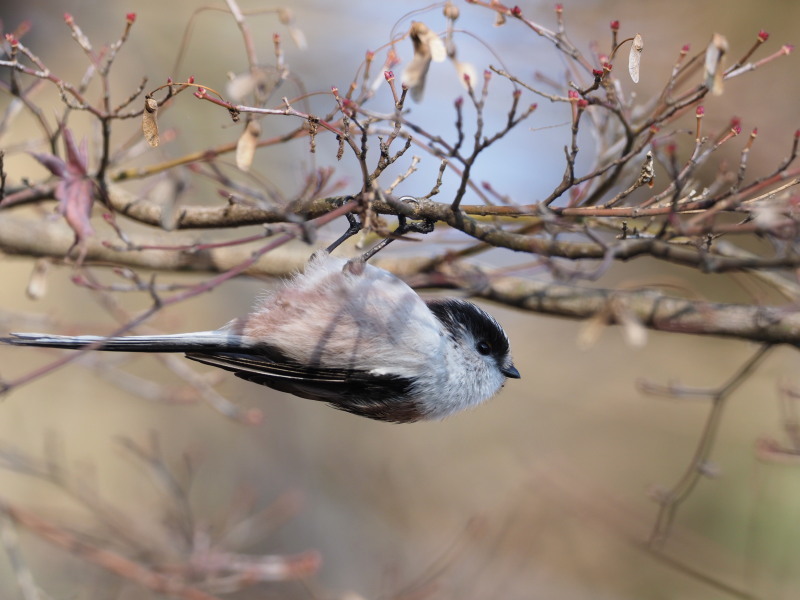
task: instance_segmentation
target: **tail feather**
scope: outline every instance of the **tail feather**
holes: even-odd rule
[[[16,345],[71,349],[77,349],[97,345],[97,350],[129,352],[208,352],[230,350],[240,350],[245,347],[256,345],[253,339],[223,331],[209,331],[181,334],[142,336],[107,337],[87,335],[75,336],[67,336],[36,333],[11,333],[11,337],[0,338],[0,342]]]

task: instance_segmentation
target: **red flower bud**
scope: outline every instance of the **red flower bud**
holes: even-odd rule
[[[760,30],[757,36],[758,40],[763,43],[767,41],[769,37],[769,33],[764,30]]]
[[[698,117],[702,117],[704,114],[704,107],[701,105],[696,108],[696,116]]]
[[[132,24],[135,22],[136,18],[136,13],[132,12],[126,14],[126,20],[128,24]]]
[[[73,16],[69,13],[64,13],[63,17],[66,23],[70,25],[74,22]]]
[[[618,20],[614,20],[610,22],[610,26],[611,30],[615,32],[619,30],[620,26],[620,21]]]
[[[512,16],[519,18],[522,16],[522,12],[520,7],[516,5],[511,9],[511,12]]]

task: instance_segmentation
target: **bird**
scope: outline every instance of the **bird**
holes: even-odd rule
[[[478,405],[497,393],[508,378],[521,378],[511,356],[508,336],[495,318],[475,304],[459,298],[436,298],[424,300],[397,276],[360,258],[344,259],[322,249],[313,254],[304,270],[285,280],[277,289],[263,293],[247,316],[235,319],[218,330],[177,334],[109,337],[85,335],[67,336],[36,333],[12,333],[0,341],[12,345],[75,349],[91,346],[97,350],[154,353],[169,352],[184,353],[188,359],[229,371],[239,378],[303,398],[324,402],[339,410],[375,420],[396,423],[437,420]]]

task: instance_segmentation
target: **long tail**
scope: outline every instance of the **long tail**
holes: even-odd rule
[[[223,331],[207,331],[201,332],[165,335],[145,336],[106,337],[89,335],[75,336],[66,336],[36,333],[11,333],[11,337],[0,338],[0,342],[15,345],[76,349],[97,344],[97,350],[131,352],[206,352],[240,350],[255,345],[253,338],[238,335]]]

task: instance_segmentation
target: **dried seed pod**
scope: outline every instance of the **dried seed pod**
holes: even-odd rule
[[[150,96],[145,96],[145,105],[143,113],[142,129],[147,143],[152,147],[157,147],[159,144],[159,138],[157,120],[158,102]]]
[[[723,91],[724,67],[724,56],[727,52],[729,47],[727,40],[722,34],[714,33],[706,51],[704,70],[704,83],[714,95],[720,95]]]
[[[442,62],[447,58],[447,51],[444,43],[438,35],[427,27],[424,23],[413,21],[409,32],[414,48],[414,56],[412,60],[403,72],[402,81],[409,89],[414,100],[419,102],[423,97],[426,77],[431,61]]]
[[[236,153],[236,165],[242,171],[248,171],[252,164],[257,146],[257,143],[261,133],[261,127],[258,121],[249,119],[243,131],[237,142]]]
[[[33,270],[31,273],[26,290],[27,297],[32,300],[39,300],[45,296],[47,289],[47,274],[49,270],[50,259],[40,258],[35,261]]]
[[[629,56],[629,73],[633,82],[638,83],[639,81],[641,56],[643,49],[643,38],[638,32],[633,39]]]

